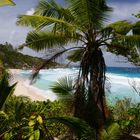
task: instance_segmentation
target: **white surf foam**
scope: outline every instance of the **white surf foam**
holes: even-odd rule
[[[111,82],[109,83],[114,83],[118,84],[127,85],[128,86],[135,81],[137,84],[140,84],[140,78],[132,78],[123,76],[119,76],[114,74],[106,74],[107,79]]]
[[[45,99],[49,99],[49,100],[53,101],[57,99],[57,96],[54,94],[56,93],[54,93],[50,90],[42,90],[36,87],[34,87],[34,86],[30,84],[30,80],[26,80],[24,83],[25,86],[35,92],[36,94],[41,96],[45,98]]]
[[[109,81],[112,85],[112,89],[111,87],[112,92],[114,92],[113,95],[115,92],[116,96],[123,93],[124,94],[130,94],[131,96],[132,90],[131,92],[132,88],[132,85],[134,81],[138,84],[136,85],[140,85],[140,78],[130,78],[123,76],[118,75],[110,73],[107,73],[106,76]],[[74,69],[72,71],[69,69],[50,69],[48,70],[42,70],[40,71],[41,79],[47,80],[53,82],[51,81],[56,81],[60,78],[67,76],[76,76],[78,71]],[[49,89],[45,90],[40,89],[32,85],[30,85],[30,80],[26,80],[24,84],[29,88],[31,88],[35,93],[44,97],[44,98],[52,100],[52,101],[57,99],[57,96],[50,90]],[[124,91],[119,91],[122,89],[126,90],[125,89],[125,88],[127,89],[127,93]],[[128,89],[130,89],[130,93],[128,93]]]

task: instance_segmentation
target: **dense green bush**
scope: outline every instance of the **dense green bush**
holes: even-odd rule
[[[112,107],[111,108],[113,120],[113,122],[115,122],[119,124],[121,132],[119,132],[123,135],[131,135],[135,133],[140,133],[140,114],[139,116],[140,112],[140,103],[135,104],[131,102],[131,99],[125,99],[121,100],[118,100],[114,106]]]
[[[67,114],[66,109],[59,101],[50,102],[49,100],[47,101],[42,102],[36,101],[38,102],[33,102],[29,99],[26,97],[20,97],[12,96],[6,103],[4,107],[4,112],[1,112],[2,116],[0,119],[0,136],[4,137],[2,136],[10,137],[10,135],[13,137],[19,137],[19,133],[20,135],[21,133],[22,137],[27,137],[26,133],[23,133],[26,127],[27,129],[28,127],[28,131],[33,133],[33,130],[29,130],[34,126],[35,127],[42,127],[42,128],[39,129],[42,131],[43,134],[43,131],[44,133],[42,124],[46,126],[47,126],[50,132],[53,136],[57,136],[63,134],[66,129],[62,124],[58,123],[53,123],[49,121],[45,121],[49,118],[52,117],[62,117],[71,114]],[[35,133],[38,133],[38,131],[35,131]],[[6,133],[6,130],[7,131],[9,132]]]
[[[81,138],[88,137],[90,137],[92,134],[88,125],[80,119],[71,117],[71,114],[65,105],[59,101],[56,101],[52,102],[48,100],[43,102],[39,101],[31,101],[29,98],[25,97],[17,96],[19,97],[13,96],[11,96],[7,102],[6,102],[2,112],[0,112],[0,139],[9,140],[16,140],[14,139],[20,140],[25,139],[34,140],[53,140],[53,137],[65,138],[70,135],[68,135],[70,131],[71,131],[73,135],[71,136]]]

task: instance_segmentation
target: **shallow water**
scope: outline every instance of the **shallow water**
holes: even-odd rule
[[[106,93],[108,101],[113,102],[117,99],[128,98],[132,98],[133,103],[134,102],[138,102],[140,101],[140,97],[134,90],[131,85],[133,82],[134,80],[137,84],[140,83],[140,69],[136,68],[118,68],[110,67],[112,68],[107,68],[107,71],[106,76],[110,84],[110,93]],[[37,89],[42,91],[41,95],[42,94],[44,96],[48,96],[48,93],[51,94],[50,87],[52,84],[60,78],[67,76],[76,76],[78,72],[78,69],[75,68],[71,69],[65,68],[67,69],[57,69],[41,70],[39,75],[39,79],[31,86]],[[30,77],[31,75],[31,71],[21,71],[20,76],[26,77]]]

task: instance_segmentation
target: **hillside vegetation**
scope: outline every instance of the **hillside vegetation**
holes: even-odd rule
[[[4,44],[0,44],[0,59],[3,63],[6,66],[4,67],[11,68],[21,69],[24,68],[29,69],[35,67],[39,65],[43,62],[43,59],[37,57],[33,57],[28,55],[24,55],[21,53],[19,53],[16,49],[15,50],[11,44],[6,43]],[[57,66],[57,64],[53,62],[52,61],[49,65],[53,67]]]

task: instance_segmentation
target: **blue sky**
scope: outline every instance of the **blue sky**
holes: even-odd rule
[[[0,7],[0,43],[9,42],[13,44],[14,46],[18,46],[18,45],[23,43],[25,40],[27,32],[31,29],[28,28],[19,26],[16,26],[16,20],[18,15],[23,14],[28,14],[32,13],[33,9],[37,4],[38,0],[14,0],[14,1],[16,4],[16,6],[8,6]],[[132,16],[132,13],[138,13],[136,12],[140,11],[140,0],[107,0],[108,5],[114,8],[114,12],[111,14],[109,23],[110,22],[116,21],[118,20],[122,20],[126,19],[130,21],[133,21],[138,20]],[[63,3],[63,0],[57,0],[58,2]],[[109,55],[111,54],[106,54]]]
[[[29,30],[28,28],[19,26],[16,26],[16,19],[18,15],[23,14],[30,13],[37,4],[38,0],[14,0],[16,4],[17,5],[13,7],[9,6],[0,7],[0,43],[3,43],[7,41],[13,44],[13,45],[17,45],[23,43],[25,39],[26,35]],[[136,20],[137,19],[132,16],[132,13],[135,13],[140,10],[140,0],[108,0],[108,5],[114,8],[114,12],[111,15],[109,23],[110,22],[126,19],[132,21]],[[63,3],[63,0],[57,0],[58,2]]]

